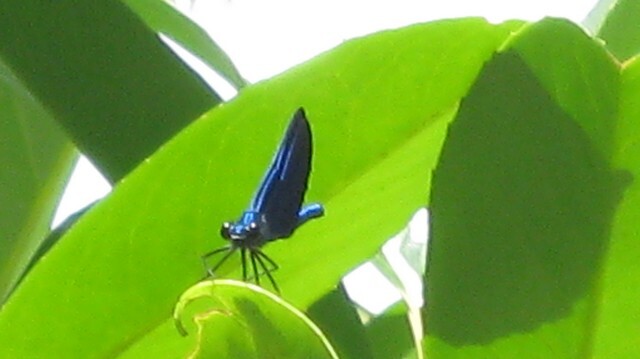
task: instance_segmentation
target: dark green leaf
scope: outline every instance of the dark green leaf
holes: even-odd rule
[[[346,295],[342,286],[341,286],[328,293],[309,307],[308,312],[309,317],[323,330],[329,341],[333,344],[337,351],[340,358],[345,359],[351,358],[356,359],[365,359],[374,357],[365,329],[360,320],[354,306]]]
[[[547,20],[525,29],[513,39],[509,50],[497,56],[488,64],[464,101],[449,131],[433,181],[431,208],[431,239],[429,252],[426,321],[429,356],[496,357],[588,357],[594,328],[589,322],[596,316],[598,279],[609,239],[610,224],[628,175],[614,170],[608,161],[614,151],[613,134],[617,104],[616,67],[599,46],[565,21]]]
[[[389,358],[400,358],[415,357],[412,353],[415,349],[405,307],[403,303],[398,303],[392,309],[387,311],[384,315],[373,319],[367,326],[366,330],[370,343],[376,358],[382,359]]]
[[[87,2],[83,1],[58,1],[8,0],[0,2],[0,59],[6,63],[34,97],[45,106],[83,152],[88,155],[111,181],[117,181],[181,129],[202,113],[218,103],[219,99],[131,12],[127,6],[118,1]]]

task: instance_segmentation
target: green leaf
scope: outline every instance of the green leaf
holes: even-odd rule
[[[219,236],[219,224],[239,215],[255,190],[294,110],[304,105],[314,134],[314,160],[307,200],[323,202],[327,216],[304,225],[290,239],[272,242],[264,249],[281,267],[275,274],[284,298],[302,310],[333,289],[343,275],[377,251],[382,243],[404,226],[412,213],[428,201],[430,172],[434,168],[447,125],[460,97],[465,93],[483,64],[517,24],[493,26],[480,19],[435,22],[377,34],[345,43],[338,48],[270,80],[248,87],[233,101],[215,109],[170,141],[116,186],[109,196],[87,213],[35,267],[0,313],[0,356],[22,357],[50,355],[115,356],[164,324],[178,295],[204,275],[200,255],[225,244]]]
[[[247,85],[247,81],[243,78],[233,64],[231,60],[226,54],[209,36],[206,32],[195,23],[175,9],[169,4],[162,0],[126,0],[125,3],[142,18],[150,28],[157,32],[162,33],[178,43],[205,62],[210,68],[218,73],[237,89],[239,89]]]
[[[38,245],[47,235],[55,208],[76,155],[72,146],[41,105],[22,85],[0,60],[0,131],[2,138],[0,145],[0,161],[3,165],[3,169],[0,173],[0,261],[0,305],[4,302],[22,275]]]
[[[600,288],[601,294],[599,304],[598,327],[594,337],[594,346],[593,357],[604,358],[631,358],[640,356],[640,343],[635,333],[640,332],[640,303],[637,299],[640,295],[640,266],[637,260],[640,256],[640,242],[637,235],[640,231],[638,220],[640,213],[640,195],[638,180],[640,173],[639,139],[640,135],[640,104],[637,99],[640,95],[640,61],[635,59],[622,69],[620,97],[620,117],[616,134],[616,152],[613,162],[615,168],[628,174],[633,178],[617,210],[612,225],[608,251],[603,263],[602,280]]]
[[[199,79],[120,1],[86,2],[52,2],[9,0],[0,2],[0,57],[35,98],[46,107],[77,145],[103,172],[112,182],[120,179],[167,140],[199,115],[219,102],[218,97]]]
[[[87,211],[95,205],[98,201],[96,200],[70,215],[61,223],[59,224],[47,234],[45,238],[43,238],[30,260],[25,270],[25,274],[37,263],[39,259],[47,253],[62,237]]]
[[[215,280],[198,283],[183,293],[174,310],[174,319],[181,332],[185,333],[181,320],[182,313],[190,302],[204,298],[212,299],[213,305],[205,311],[200,311],[195,318],[198,329],[198,339],[195,350],[192,356],[200,358],[303,358],[337,358],[335,351],[321,332],[304,314],[277,296],[255,285],[229,280]],[[245,352],[239,354],[239,349]]]
[[[431,199],[431,234],[427,280],[425,320],[429,336],[427,341],[428,357],[547,357],[562,358],[591,357],[598,313],[600,271],[606,252],[611,222],[620,196],[628,182],[628,175],[612,168],[610,161],[615,150],[614,136],[617,108],[617,66],[595,41],[591,41],[573,25],[565,21],[549,19],[528,27],[512,38],[507,49],[486,65],[476,83],[461,104],[457,117],[450,127],[433,180]]]
[[[638,16],[640,13],[640,1],[636,0],[618,0],[608,9],[606,16],[597,34],[597,36],[605,41],[607,49],[621,61],[624,61],[636,55],[640,52],[640,29],[638,26]]]

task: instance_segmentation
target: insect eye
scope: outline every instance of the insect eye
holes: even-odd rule
[[[255,222],[251,222],[245,227],[247,232],[248,236],[254,236],[258,234],[259,234],[258,224]]]
[[[224,222],[221,227],[220,232],[220,233],[223,238],[228,240],[231,239],[230,231],[231,227],[231,223],[227,222]]]

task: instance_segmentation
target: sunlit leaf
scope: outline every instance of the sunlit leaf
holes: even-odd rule
[[[304,106],[314,135],[314,158],[307,200],[323,202],[327,215],[302,227],[289,239],[271,243],[263,249],[281,266],[275,275],[284,298],[302,310],[333,289],[345,273],[378,251],[381,244],[404,225],[413,212],[428,201],[430,173],[435,164],[449,119],[482,65],[517,25],[493,26],[480,19],[435,22],[382,33],[349,42],[271,80],[247,88],[235,100],[217,108],[187,128],[119,183],[108,197],[86,214],[44,258],[38,263],[0,314],[0,355],[19,357],[52,354],[81,356],[114,356],[157,330],[168,334],[164,327],[177,296],[204,275],[200,255],[225,244],[219,236],[219,223],[237,217],[247,204],[265,170],[294,110]],[[237,267],[240,258],[231,258]]]
[[[638,178],[640,174],[640,152],[638,147],[640,135],[640,104],[637,100],[640,96],[640,62],[636,59],[622,69],[620,97],[620,117],[616,134],[617,150],[613,160],[613,167],[625,175],[627,187],[622,200],[617,209],[610,231],[610,238],[607,254],[603,262],[598,307],[598,325],[594,340],[594,357],[603,358],[632,358],[640,355],[639,337],[634,334],[640,331],[640,303],[636,300],[640,294],[640,264],[637,260],[640,256],[640,241],[638,237],[640,226],[638,220],[640,213],[640,196]]]

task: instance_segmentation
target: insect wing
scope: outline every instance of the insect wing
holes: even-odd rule
[[[288,127],[282,142],[251,205],[251,209],[264,215],[270,231],[269,239],[288,237],[296,228],[298,221],[298,214],[306,192],[311,163],[312,149],[312,138],[309,124],[303,109],[301,107],[295,114]]]

